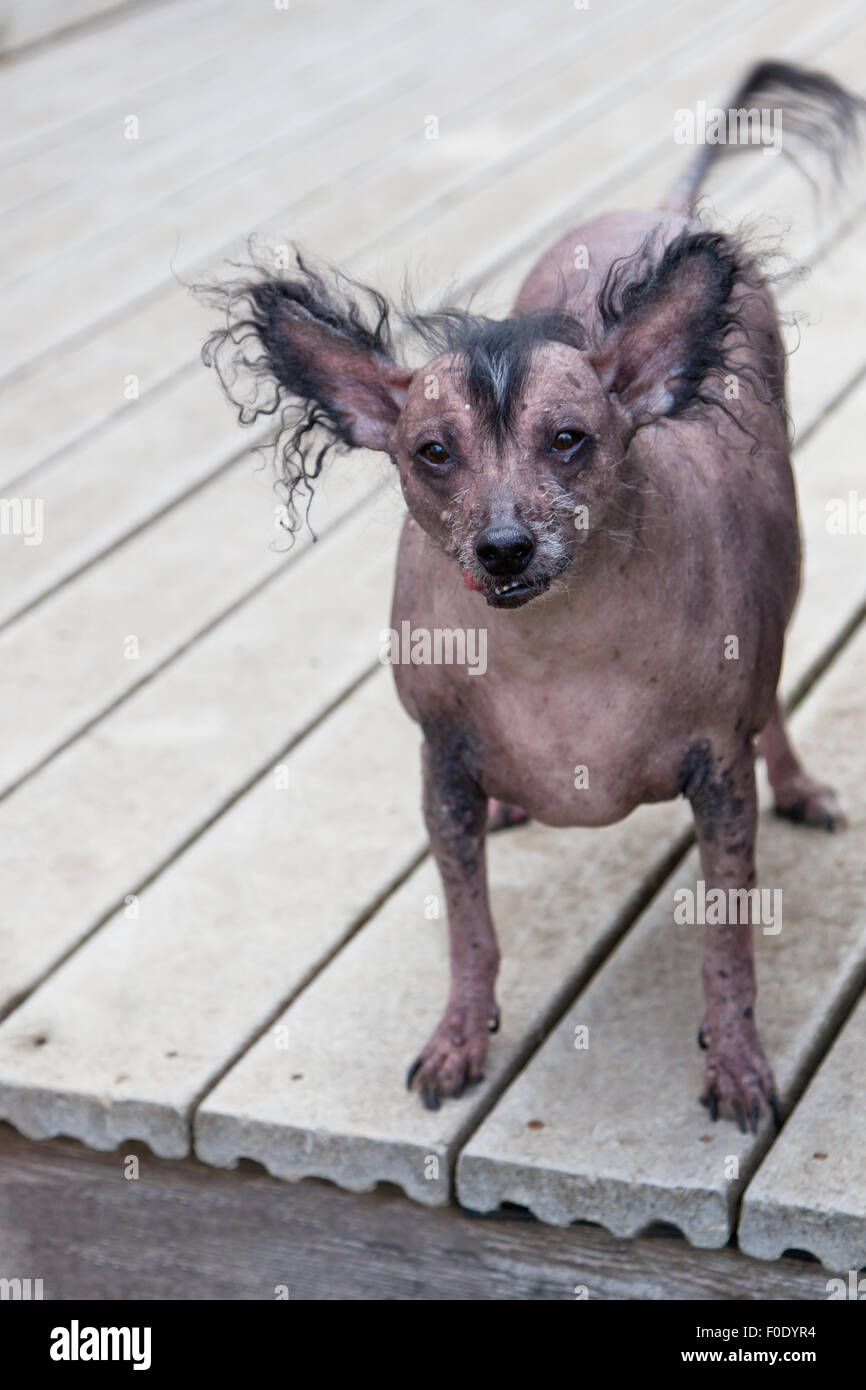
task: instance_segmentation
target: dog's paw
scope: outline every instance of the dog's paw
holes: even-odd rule
[[[487,828],[488,833],[494,832],[527,822],[530,818],[521,807],[515,806],[491,797],[488,803]]]
[[[806,774],[800,773],[790,786],[776,792],[775,809],[776,815],[790,820],[795,823],[832,832],[845,826],[845,818],[833,789],[828,786],[819,784]]]
[[[426,1109],[437,1110],[445,1097],[459,1098],[467,1087],[483,1079],[489,1034],[499,1028],[499,1012],[492,1000],[489,1008],[480,1014],[475,1010],[450,1007],[424,1049],[409,1069],[407,1076],[407,1087],[411,1090],[415,1084]]]
[[[742,1133],[756,1133],[761,1115],[766,1111],[771,1113],[777,1127],[781,1124],[781,1109],[772,1072],[754,1030],[746,1029],[733,1035],[729,1034],[719,1043],[713,1042],[712,1029],[705,1020],[699,1033],[699,1043],[709,1051],[704,1076],[704,1090],[700,1100],[707,1108],[713,1121],[721,1117],[735,1121]]]

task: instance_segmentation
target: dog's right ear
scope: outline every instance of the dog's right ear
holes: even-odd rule
[[[262,322],[258,333],[277,381],[293,396],[315,403],[330,416],[343,443],[375,450],[386,450],[392,429],[402,407],[412,375],[381,349],[381,336],[322,301],[317,301],[305,283],[272,281],[258,286],[251,296]]]
[[[272,414],[283,404],[298,406],[305,432],[314,425],[322,426],[336,443],[385,451],[413,375],[391,357],[387,302],[376,292],[334,277],[333,287],[298,259],[299,278],[286,280],[261,276],[206,291],[206,297],[221,304],[226,314],[226,327],[213,333],[203,349],[205,364],[215,366],[229,398],[239,407],[241,422],[249,423],[263,413]],[[254,392],[236,382],[253,378]],[[372,324],[364,322],[364,307]]]

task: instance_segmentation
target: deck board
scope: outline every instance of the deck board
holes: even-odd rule
[[[241,1158],[254,1158],[275,1176],[291,1179],[309,1175],[328,1178],[351,1190],[371,1190],[379,1180],[394,1183],[425,1205],[445,1205],[452,1196],[452,1171],[458,1148],[628,920],[630,905],[644,896],[657,870],[658,850],[688,825],[682,804],[645,807],[616,829],[555,832],[534,825],[487,845],[493,909],[503,959],[497,992],[503,1015],[502,1027],[492,1040],[485,1080],[460,1100],[431,1113],[402,1084],[406,1069],[436,1026],[448,994],[445,922],[425,917],[426,904],[442,899],[436,867],[428,859],[281,1016],[276,1026],[287,1030],[288,1051],[276,1051],[273,1037],[265,1034],[203,1100],[195,1115],[195,1148],[199,1158],[219,1166],[233,1166]],[[302,1073],[304,1083],[290,1084],[291,1073]]]
[[[738,1231],[739,1244],[744,1251],[764,1259],[777,1259],[789,1249],[811,1253],[830,1269],[846,1272],[866,1267],[866,1173],[864,1163],[862,1092],[863,1057],[866,1053],[866,999],[862,1000],[852,1013],[786,1125],[784,1130],[745,1192]]]
[[[0,1028],[0,1072],[11,1084],[0,1083],[0,1111],[31,1137],[70,1133],[96,1148],[111,1148],[130,1138],[144,1139],[159,1156],[178,1157],[188,1153],[191,1108],[221,1069],[259,1033],[282,1000],[292,997],[351,933],[360,907],[385,896],[424,851],[425,841],[416,791],[404,769],[418,760],[418,732],[398,709],[385,672],[380,672],[249,792],[140,896],[134,919],[123,908]],[[293,1049],[279,1048],[277,1035],[268,1033],[269,1049],[282,1060],[287,1082],[296,1070]],[[375,814],[369,811],[370,788],[375,787]]]
[[[36,143],[42,144],[106,104],[155,80],[187,81],[190,69],[194,69],[208,54],[231,48],[255,24],[257,7],[247,5],[243,14],[228,0],[183,0],[180,22],[187,43],[173,52],[167,41],[166,15],[156,7],[144,7],[124,17],[122,26],[97,27],[92,32],[61,35],[57,43],[22,56],[20,60],[7,66],[3,80],[9,123],[0,140],[0,153]]]
[[[20,156],[6,167],[4,245],[8,251],[0,275],[0,284],[8,284],[58,259],[56,219],[62,218],[64,256],[96,235],[103,237],[189,185],[224,177],[228,168],[241,161],[266,161],[274,143],[306,139],[322,124],[342,121],[347,103],[352,110],[371,91],[381,100],[407,82],[418,49],[412,38],[416,20],[409,5],[397,26],[389,13],[375,10],[361,38],[333,25],[343,17],[335,5],[324,28],[306,31],[306,43],[286,46],[281,64],[273,65],[274,27],[282,22],[278,13],[255,41],[244,44],[244,61],[261,75],[241,106],[229,99],[230,84],[235,76],[234,54],[229,49],[201,82],[188,81],[137,93],[128,91],[84,131],[78,122],[65,139]],[[348,48],[359,69],[359,82],[347,84],[345,66]],[[134,114],[140,123],[137,139],[125,138],[126,115]]]
[[[170,384],[162,397],[143,403],[140,410],[118,417],[96,436],[50,460],[23,479],[10,479],[5,496],[35,498],[42,504],[43,536],[40,544],[26,545],[22,537],[9,537],[0,550],[0,623],[10,620],[109,549],[211,478],[220,467],[225,467],[243,451],[244,441],[230,434],[212,382],[203,371]],[[117,390],[122,393],[123,381],[118,373]]]
[[[373,130],[368,133],[354,119],[347,122],[351,138],[338,123],[319,140],[276,143],[270,158],[199,188],[179,191],[120,232],[99,233],[85,245],[72,249],[60,267],[50,264],[11,287],[6,296],[10,333],[0,348],[0,374],[10,373],[67,338],[81,336],[101,318],[164,286],[171,278],[171,267],[182,276],[233,253],[252,228],[274,222],[284,237],[291,208],[305,189],[319,189],[330,203],[329,228],[334,224],[334,205],[344,206],[346,169],[365,164],[372,153],[388,147],[387,131],[397,138],[402,154],[385,162],[385,188],[379,190],[366,176],[362,182],[368,196],[353,203],[353,222],[362,215],[373,218],[374,235],[381,228],[384,207],[404,208],[405,180],[421,181],[421,195],[435,196],[435,169],[421,171],[417,157],[427,107],[420,104],[410,81],[406,98],[395,107],[376,99],[375,91],[362,102],[372,113]],[[495,88],[503,80],[495,42],[496,25],[484,29],[494,60],[479,78],[477,54],[473,63],[462,62],[457,30],[451,30],[451,45],[455,48],[455,90],[462,81],[469,101],[484,110],[484,82]],[[513,45],[504,66],[520,71],[521,51]],[[346,83],[353,88],[360,83],[353,62],[346,60]],[[47,300],[53,305],[51,314],[42,313]],[[570,20],[572,33],[583,33]],[[282,190],[292,189],[290,201]]]
[[[172,858],[375,665],[379,630],[386,625],[396,538],[368,506],[369,523],[341,540],[337,566],[328,536],[223,623],[192,646],[183,657],[62,752],[0,804],[8,899],[0,942],[0,1009],[6,1009]]]
[[[0,746],[0,796],[14,786],[180,654],[206,630],[259,590],[278,570],[293,565],[311,543],[311,533],[302,529],[292,547],[277,522],[278,503],[268,471],[258,471],[246,455],[186,499],[0,632],[0,663],[17,678],[0,686],[0,725],[15,728],[16,737]],[[371,460],[369,469],[336,473],[323,485],[317,510],[317,534],[322,537],[361,506],[381,484],[381,472]],[[213,542],[204,548],[190,547],[190,535],[207,535]],[[20,688],[29,689],[28,703],[22,708]],[[59,669],[65,673],[62,685],[54,675]]]
[[[0,1124],[0,1240],[9,1269],[44,1273],[46,1299],[273,1300],[278,1285],[288,1285],[292,1303],[308,1300],[574,1300],[576,1286],[585,1286],[589,1299],[820,1300],[827,1298],[827,1272],[803,1260],[784,1259],[772,1264],[745,1258],[734,1249],[697,1252],[678,1239],[654,1238],[622,1242],[591,1226],[563,1230],[505,1217],[478,1219],[456,1208],[422,1208],[391,1188],[359,1196],[313,1180],[287,1187],[250,1163],[234,1173],[206,1167],[196,1160],[156,1160],[142,1144],[130,1144],[118,1153],[97,1153],[69,1140],[50,1140],[36,1146]],[[124,1181],[121,1168],[133,1157],[139,1161],[140,1181]]]

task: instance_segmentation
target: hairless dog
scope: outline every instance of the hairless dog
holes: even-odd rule
[[[331,447],[361,447],[387,453],[397,468],[407,508],[396,573],[392,627],[487,631],[487,667],[479,680],[451,662],[395,665],[399,698],[423,731],[423,805],[430,842],[445,887],[452,982],[444,1017],[408,1074],[430,1108],[482,1077],[490,1032],[500,1021],[494,991],[499,955],[488,899],[484,838],[491,825],[531,817],[551,826],[600,826],[619,821],[640,804],[685,796],[691,803],[706,889],[750,890],[755,883],[755,749],[764,753],[779,813],[830,830],[841,821],[832,792],[804,772],[788,741],[776,693],[786,629],[798,591],[800,550],[785,401],[785,360],[773,300],[754,258],[739,240],[707,228],[693,213],[702,178],[724,146],[707,142],[660,210],[603,214],[573,229],[540,259],[520,290],[511,316],[499,322],[458,310],[404,316],[430,358],[413,370],[397,360],[383,297],[342,277],[315,272],[302,258],[282,276],[259,267],[211,292],[227,316],[204,350],[246,423],[267,412],[280,421],[275,446],[295,528],[298,491],[309,491]],[[704,1105],[754,1131],[765,1108],[780,1116],[773,1076],[756,1033],[751,896],[743,921],[705,927]],[[862,104],[825,76],[767,61],[753,69],[724,112],[733,118],[768,107],[791,133],[809,137],[833,160],[856,126]],[[573,773],[578,758],[588,771],[579,790]]]

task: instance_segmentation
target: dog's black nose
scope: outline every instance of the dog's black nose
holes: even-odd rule
[[[476,542],[475,551],[480,562],[491,575],[518,575],[527,567],[534,553],[535,545],[532,537],[524,528],[513,526],[491,526],[483,531]]]

